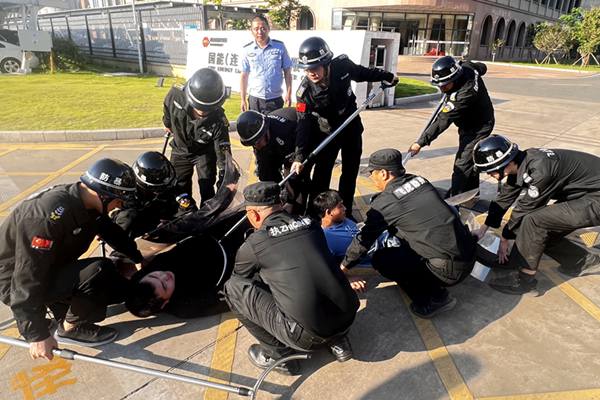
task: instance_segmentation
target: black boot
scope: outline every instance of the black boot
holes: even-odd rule
[[[499,278],[492,280],[489,284],[491,288],[506,294],[519,295],[534,291],[536,290],[537,282],[533,275],[526,274],[520,271],[509,271],[511,272]]]
[[[272,366],[277,360],[277,359],[270,357],[262,346],[258,344],[252,344],[248,350],[248,355],[252,364],[261,369],[266,369]],[[300,368],[297,360],[290,360],[275,367],[274,370],[285,375],[298,375]]]
[[[118,333],[114,328],[101,326],[91,323],[84,323],[75,325],[75,327],[67,331],[64,330],[62,322],[59,324],[55,334],[55,338],[59,343],[81,345],[79,346],[95,347],[113,342],[117,338]]]
[[[453,297],[448,294],[443,298],[438,300],[432,299],[426,304],[419,305],[414,302],[410,304],[410,311],[415,315],[421,318],[425,319],[429,319],[436,315],[454,308],[457,302],[456,298]]]
[[[333,340],[329,343],[329,347],[331,352],[336,358],[338,362],[344,362],[349,360],[353,357],[353,353],[350,341],[346,335],[338,337]]]
[[[561,264],[558,268],[559,272],[574,277],[583,276],[592,274],[600,272],[600,256],[593,254],[589,254],[585,259],[583,265],[577,265],[573,267],[568,267]]]

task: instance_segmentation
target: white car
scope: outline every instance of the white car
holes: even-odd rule
[[[1,29],[0,32],[0,73],[16,73],[21,67],[21,63],[23,51],[19,44],[19,40],[17,31]],[[30,52],[31,57],[29,60],[29,68],[35,68],[40,63],[37,57]]]

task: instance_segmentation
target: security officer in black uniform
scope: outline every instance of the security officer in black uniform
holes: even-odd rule
[[[217,175],[217,164],[219,168],[219,182],[224,174],[225,152],[231,152],[228,129],[229,125],[222,106],[228,96],[228,91],[218,73],[210,68],[204,68],[195,72],[183,87],[175,86],[171,89],[164,100],[163,113],[163,123],[167,132],[173,134],[171,161],[175,169],[177,178],[177,186],[179,193],[192,194],[192,180],[194,165],[198,176],[201,204],[215,195],[215,183]]]
[[[237,122],[237,129],[242,145],[253,147],[256,160],[256,175],[260,181],[271,181],[280,182],[289,173],[291,165],[295,157],[297,118],[297,114],[294,108],[289,107],[276,110],[266,115],[253,111],[247,111],[239,115]],[[300,176],[295,175],[289,180],[283,197],[285,202],[292,205],[293,209],[298,213],[302,213],[306,195],[308,179],[303,172]]]
[[[600,225],[600,158],[590,154],[571,150],[534,148],[521,151],[516,144],[499,135],[493,135],[476,144],[474,151],[474,162],[477,170],[486,173],[499,181],[506,179],[498,196],[490,205],[485,224],[475,233],[481,238],[490,226],[496,228],[500,226],[503,216],[511,205],[515,203],[509,220],[502,231],[498,262],[513,270],[511,274],[489,283],[494,289],[510,294],[520,294],[535,290],[537,281],[534,277],[543,252],[560,262],[559,271],[571,276],[580,276],[600,271],[600,257],[569,241],[565,236],[577,229]],[[511,239],[516,239],[509,256],[508,249]],[[556,200],[554,204],[548,205],[549,200]]]
[[[244,193],[247,216],[250,223],[256,230],[238,250],[232,277],[226,282],[224,290],[226,301],[249,331],[261,343],[250,346],[248,353],[252,363],[259,368],[267,368],[280,358],[286,356],[295,351],[311,351],[321,345],[328,345],[340,363],[353,357],[350,344],[345,334],[354,320],[359,302],[348,281],[335,264],[328,249],[324,235],[318,223],[308,217],[295,217],[282,210],[279,186],[274,182],[258,182],[245,188]],[[282,373],[295,374],[298,368],[297,363],[289,363],[277,369]]]
[[[56,319],[60,321],[56,334],[58,341],[90,346],[95,346],[111,342],[117,337],[117,330],[93,324],[104,319],[107,305],[121,300],[120,296],[126,291],[126,282],[118,273],[110,260],[96,257],[77,260],[87,249],[98,234],[113,247],[139,263],[143,259],[135,244],[125,233],[108,218],[107,213],[132,198],[135,192],[135,179],[131,168],[118,160],[102,159],[93,164],[81,178],[81,183],[54,186],[30,197],[17,206],[0,227],[0,299],[11,307],[20,333],[30,344],[30,356],[52,359],[52,349],[57,347],[57,343],[49,331],[48,322],[45,318],[47,306],[51,309]]]
[[[401,246],[381,249],[375,252],[372,259],[373,266],[384,276],[397,282],[412,300],[410,308],[413,313],[422,318],[430,318],[439,313],[453,308],[457,300],[450,296],[444,287],[458,284],[469,275],[474,265],[476,241],[453,208],[444,202],[435,188],[423,177],[405,173],[400,151],[393,149],[383,149],[371,154],[367,169],[376,186],[383,191],[373,198],[364,226],[351,243],[341,264],[341,268],[344,272],[356,265],[382,233],[386,230],[400,238]]]
[[[176,176],[174,167],[164,155],[153,150],[140,155],[132,165],[135,176],[137,189],[134,201],[126,203],[124,209],[119,211],[112,215],[113,221],[128,233],[130,237],[135,238],[153,230],[162,222],[171,220],[185,213],[198,210],[192,196],[186,193],[177,194],[175,186]]]
[[[433,64],[431,81],[433,85],[438,86],[446,96],[446,100],[440,112],[419,138],[408,150],[413,156],[419,153],[422,147],[429,145],[453,123],[458,127],[459,139],[459,144],[454,163],[451,186],[445,197],[453,196],[479,187],[479,174],[474,170],[472,157],[474,145],[480,140],[490,135],[495,123],[493,106],[485,85],[481,78],[487,71],[486,64],[466,61],[459,63],[449,55],[439,59]]]
[[[308,156],[328,135],[332,133],[357,109],[356,98],[351,87],[351,81],[362,82],[371,82],[382,81],[390,87],[396,85],[398,81],[394,73],[375,68],[368,68],[355,64],[344,54],[333,59],[333,54],[324,40],[318,37],[310,37],[300,45],[298,66],[305,69],[306,75],[302,81],[296,94],[297,100],[298,124],[296,141],[297,149],[292,171],[300,172],[301,164]],[[356,116],[343,130],[316,158],[312,180],[313,186],[311,192],[315,195],[329,189],[332,172],[337,155],[341,149],[342,161],[342,172],[339,184],[339,191],[349,216],[352,212],[353,199],[362,151],[362,137],[363,127],[360,116]]]

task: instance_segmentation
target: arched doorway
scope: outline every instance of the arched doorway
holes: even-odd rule
[[[491,15],[488,15],[484,21],[481,33],[480,45],[484,46],[488,46],[490,44],[491,38],[492,22],[493,23]]]
[[[301,11],[298,17],[297,28],[299,30],[310,30],[314,29],[314,16],[311,10],[307,7],[306,7],[301,10]]]

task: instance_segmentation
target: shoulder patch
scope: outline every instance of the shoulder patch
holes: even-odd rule
[[[281,146],[284,146],[285,144],[285,143],[280,137],[276,137],[275,139],[277,143]]]
[[[528,173],[524,173],[523,176],[523,182],[527,184],[531,182],[533,178],[531,176],[530,177]]]
[[[539,195],[539,190],[536,186],[532,185],[530,185],[527,191],[528,196],[532,198],[537,198]]]
[[[450,101],[448,101],[444,106],[442,109],[442,112],[447,113],[454,110],[455,108],[455,104]]]
[[[59,220],[63,215],[64,214],[65,208],[62,206],[58,206],[57,208],[50,213],[50,220],[55,221]]]

